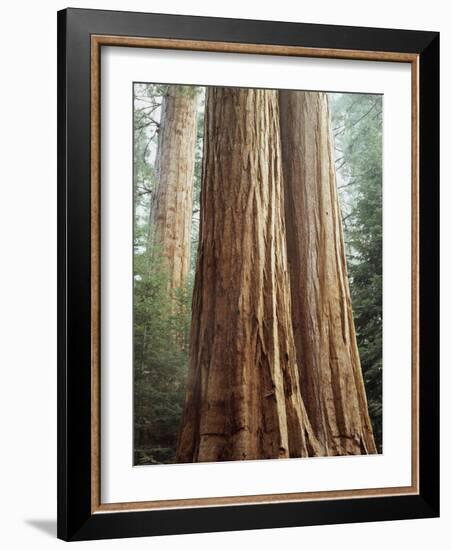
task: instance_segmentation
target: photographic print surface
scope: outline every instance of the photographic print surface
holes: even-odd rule
[[[134,83],[133,90],[134,120],[134,294],[133,301],[134,435],[133,464],[137,465],[374,454],[382,451],[382,95]]]

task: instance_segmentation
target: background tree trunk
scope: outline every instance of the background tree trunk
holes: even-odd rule
[[[186,401],[178,445],[178,462],[294,457],[323,454],[312,432],[300,394],[295,349],[292,332],[289,281],[286,258],[277,92],[264,90],[211,88],[207,92],[205,130],[205,144],[201,202],[200,243],[193,300],[190,358]]]
[[[279,95],[283,167],[285,186],[285,210],[287,230],[287,248],[291,285],[293,327],[297,353],[302,396],[313,428],[319,440],[325,444],[328,455],[341,455],[377,453],[369,416],[355,333],[346,264],[341,218],[337,192],[330,128],[327,97],[326,93],[281,91]]]
[[[171,290],[185,285],[189,269],[194,170],[197,124],[197,91],[195,87],[174,85],[169,86],[162,103],[158,145],[156,163],[156,174],[157,184],[153,194],[150,213],[149,236],[151,247],[151,253],[158,252],[164,260],[164,267],[168,275],[168,285]]]

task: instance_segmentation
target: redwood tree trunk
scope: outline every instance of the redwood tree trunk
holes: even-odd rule
[[[246,89],[211,88],[206,93],[205,147],[201,199],[200,243],[193,300],[190,357],[187,396],[178,445],[178,462],[232,460],[310,456],[324,453],[314,436],[301,399],[291,320],[289,281],[286,258],[277,92]]]
[[[285,189],[285,213],[287,229],[287,248],[291,287],[293,328],[297,353],[302,396],[313,428],[318,439],[325,444],[327,455],[365,454],[377,452],[369,416],[355,333],[346,264],[341,218],[337,192],[327,98],[326,93],[281,91],[279,95],[281,132]]]
[[[152,253],[157,252],[164,259],[164,267],[168,277],[168,285],[171,290],[184,285],[189,271],[193,187],[197,122],[197,93],[194,87],[174,85],[169,87],[163,98],[156,163],[156,174],[157,184],[152,198],[149,229],[149,237]]]

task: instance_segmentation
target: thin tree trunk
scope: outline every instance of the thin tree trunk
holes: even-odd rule
[[[178,445],[178,462],[233,460],[294,457],[318,455],[323,452],[312,432],[300,394],[291,320],[289,280],[286,259],[277,92],[246,89],[211,88],[206,93],[205,145],[201,200],[200,242],[194,291],[187,396]]]
[[[331,137],[327,97],[326,93],[281,91],[279,95],[281,132],[285,189],[285,211],[287,230],[287,248],[291,288],[293,328],[298,360],[302,396],[314,431],[319,440],[324,443],[328,455],[364,454],[377,452],[371,426],[356,339],[349,288],[340,211],[337,191]]]
[[[174,85],[169,87],[163,99],[156,162],[156,174],[157,184],[152,198],[149,228],[149,240],[151,252],[155,258],[155,252],[164,259],[164,268],[167,274],[169,289],[177,289],[185,284],[189,269],[191,237],[191,226],[195,153],[197,126],[197,92],[195,87]]]

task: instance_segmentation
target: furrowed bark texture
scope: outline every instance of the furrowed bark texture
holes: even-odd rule
[[[279,95],[281,135],[285,189],[285,211],[287,230],[287,251],[291,284],[292,316],[302,395],[310,421],[317,437],[325,446],[328,455],[368,454],[377,452],[370,421],[354,326],[346,264],[343,235],[335,174],[327,97],[325,93],[281,91]]]
[[[184,285],[189,271],[194,170],[197,124],[197,91],[192,87],[174,85],[169,87],[163,98],[156,163],[156,174],[157,184],[151,203],[149,240],[152,246],[152,253],[156,249],[164,260],[164,266],[168,276],[168,285],[171,290]]]
[[[187,396],[178,445],[178,462],[234,460],[309,456],[324,454],[314,435],[301,400],[291,320],[289,277],[287,271],[277,92],[261,90],[210,88],[206,94],[205,145],[201,200],[200,241],[194,292]]]

